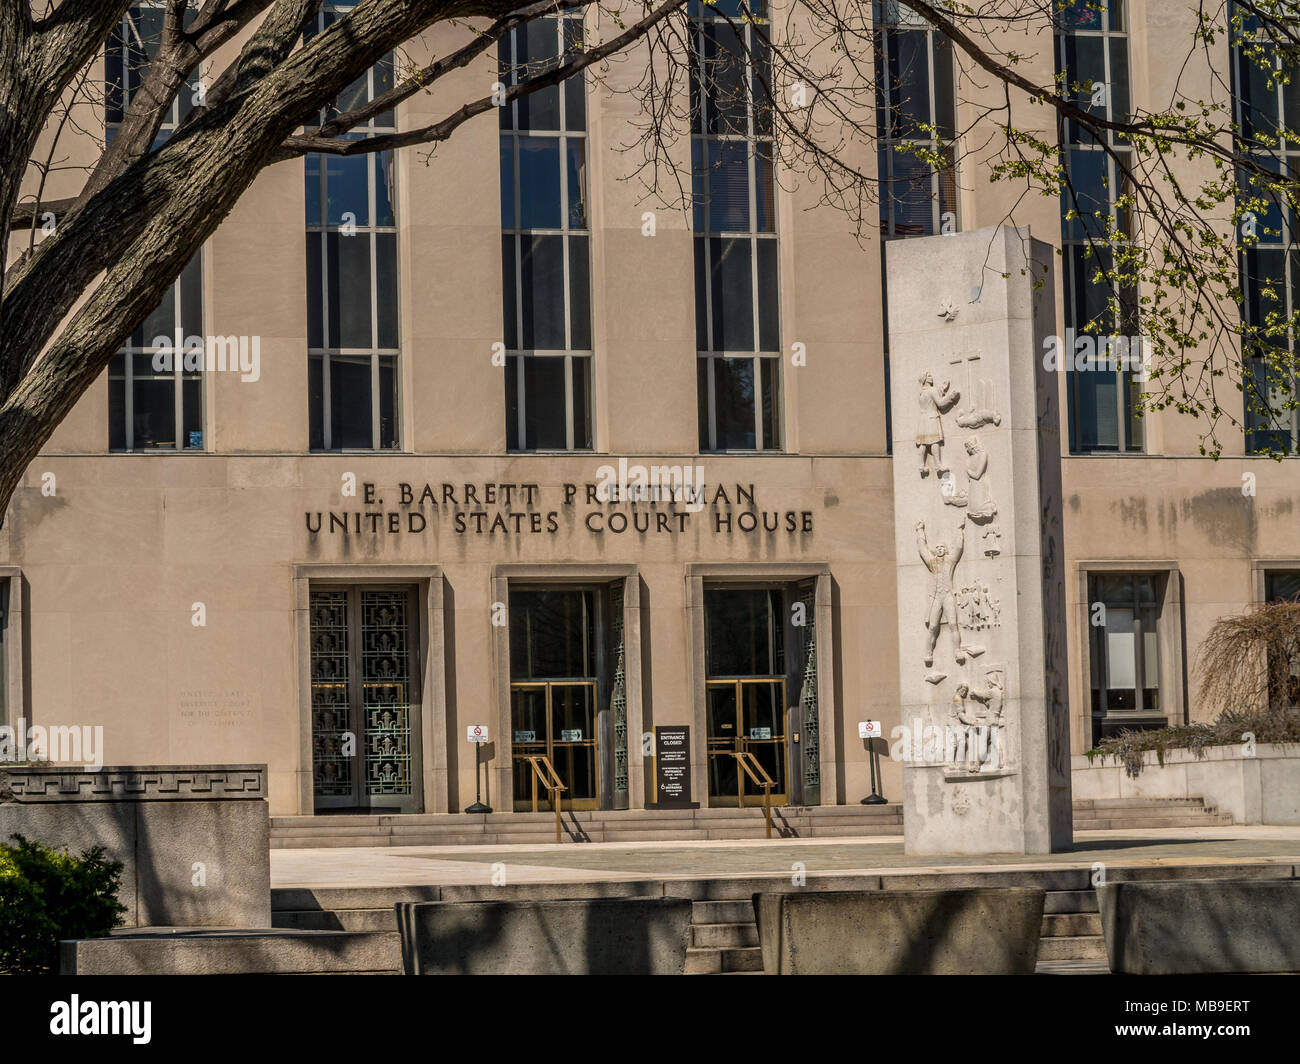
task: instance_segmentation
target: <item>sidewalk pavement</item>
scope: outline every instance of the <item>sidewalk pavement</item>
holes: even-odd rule
[[[1263,863],[1300,864],[1300,827],[1231,826],[1222,828],[1186,828],[1077,832],[1072,850],[1050,855],[906,856],[899,837],[549,844],[545,845],[275,849],[270,852],[272,888],[449,885],[488,883],[503,864],[511,882],[583,882],[653,879],[709,879],[770,874],[856,874],[1090,867],[1098,862],[1128,866]]]

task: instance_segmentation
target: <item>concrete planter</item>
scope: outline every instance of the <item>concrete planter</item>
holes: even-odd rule
[[[1167,750],[1163,767],[1153,751],[1144,755],[1143,770],[1136,779],[1129,777],[1121,763],[1097,759],[1090,765],[1086,757],[1072,757],[1072,793],[1075,800],[1129,798],[1204,798],[1206,802],[1231,815],[1235,824],[1300,825],[1300,744],[1258,744],[1253,757],[1244,757],[1242,745],[1207,748],[1201,760],[1190,749]]]
[[[1188,880],[1165,882],[1122,882],[1099,886],[1098,898],[1110,969],[1113,973],[1147,975],[1221,973],[1300,972],[1300,879]]]
[[[683,974],[692,908],[689,898],[603,898],[466,902],[399,902],[395,905],[405,973],[422,975],[486,974],[499,975],[610,975]]]
[[[835,974],[858,975],[930,974],[1033,974],[1036,965],[1045,893],[1042,889],[1012,887],[952,890],[756,893],[753,898],[766,974]]]

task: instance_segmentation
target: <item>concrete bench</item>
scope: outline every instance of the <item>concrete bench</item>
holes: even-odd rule
[[[1207,879],[1158,882],[1121,882],[1098,886],[1099,907],[1111,972],[1127,974],[1170,974],[1300,972],[1300,879]]]
[[[395,905],[405,974],[529,974],[546,975],[683,974],[692,906],[690,899],[656,897],[614,898],[557,900],[510,900],[471,902],[400,902]]]
[[[1042,889],[1010,887],[949,890],[756,893],[753,898],[766,974],[1032,974],[1036,964],[1045,893]]]

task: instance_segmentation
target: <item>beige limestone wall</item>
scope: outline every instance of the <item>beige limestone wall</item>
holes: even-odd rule
[[[1256,599],[1255,563],[1300,559],[1300,483],[1294,462],[1243,458],[1204,459],[1147,457],[1114,459],[1079,457],[1064,460],[1068,619],[1075,753],[1091,746],[1088,728],[1089,679],[1085,671],[1087,633],[1083,624],[1078,581],[1070,579],[1084,561],[1110,560],[1131,562],[1134,571],[1175,564],[1181,576],[1182,616],[1163,616],[1162,624],[1183,625],[1182,663],[1163,661],[1162,688],[1171,689],[1167,668],[1181,668],[1186,696],[1163,707],[1172,721],[1207,719],[1208,713],[1199,706],[1195,670],[1198,647],[1217,618],[1239,612]]]
[[[684,577],[690,563],[829,564],[834,584],[834,659],[835,704],[823,706],[822,733],[836,732],[844,780],[824,780],[823,802],[867,794],[867,767],[856,721],[871,718],[897,724],[892,574],[873,546],[885,542],[892,518],[888,469],[883,459],[717,458],[704,460],[707,480],[736,497],[735,484],[753,485],[758,510],[782,514],[781,532],[715,531],[714,507],[690,516],[684,531],[618,534],[588,530],[589,512],[632,511],[629,503],[587,505],[584,490],[565,506],[563,483],[594,483],[598,459],[590,457],[442,458],[365,456],[198,456],[47,457],[37,464],[57,476],[58,495],[42,496],[37,465],[16,495],[7,522],[10,541],[0,561],[20,565],[28,588],[31,658],[27,684],[31,722],[103,725],[106,761],[148,763],[267,761],[273,812],[299,813],[303,774],[292,582],[296,565],[441,565],[450,600],[446,646],[448,766],[459,783],[450,808],[463,808],[473,791],[472,764],[462,741],[466,724],[495,722],[491,575],[503,563],[634,564],[642,578],[648,691],[644,725],[684,723],[703,729],[690,684]],[[399,482],[457,485],[495,483],[537,483],[536,511],[555,514],[556,533],[480,533],[455,531],[455,516],[425,504],[426,532],[372,533],[308,532],[308,513],[400,512]],[[375,505],[339,496],[344,472],[375,485]],[[810,515],[811,533],[786,531],[785,512]],[[203,605],[205,625],[193,624],[197,602]]]

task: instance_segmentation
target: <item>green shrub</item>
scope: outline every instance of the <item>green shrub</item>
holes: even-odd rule
[[[52,973],[57,970],[59,940],[101,937],[117,926],[126,910],[117,899],[123,863],[107,859],[101,846],[84,851],[79,858],[14,835],[15,845],[0,844],[0,972],[20,974]]]
[[[1117,735],[1103,739],[1086,754],[1090,762],[1098,758],[1103,764],[1110,758],[1124,765],[1129,777],[1137,777],[1142,770],[1145,754],[1153,750],[1162,766],[1168,749],[1189,749],[1199,758],[1203,758],[1207,747],[1240,745],[1245,733],[1253,733],[1255,743],[1300,744],[1300,708],[1289,708],[1253,709],[1226,711],[1213,723],[1198,723],[1146,730],[1122,730]]]

